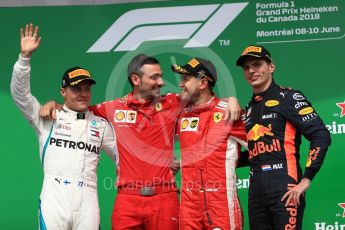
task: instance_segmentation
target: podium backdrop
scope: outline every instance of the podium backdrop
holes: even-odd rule
[[[271,51],[276,67],[274,78],[279,84],[302,90],[321,116],[332,134],[332,145],[328,152],[324,165],[312,183],[307,193],[307,204],[304,221],[304,229],[330,230],[345,229],[345,172],[344,168],[345,156],[345,21],[345,2],[341,0],[333,0],[257,1],[182,0],[165,2],[87,6],[0,8],[1,41],[0,46],[1,65],[0,72],[1,123],[0,202],[0,229],[37,229],[38,203],[43,176],[38,150],[38,142],[34,131],[15,106],[9,91],[12,68],[19,55],[19,28],[30,22],[39,25],[42,41],[39,50],[34,54],[31,62],[32,68],[31,90],[41,103],[54,99],[62,102],[59,92],[61,76],[68,67],[78,65],[87,68],[98,82],[93,89],[93,103],[120,97],[131,90],[127,81],[126,68],[130,59],[138,53],[145,53],[157,57],[161,62],[164,73],[165,86],[162,92],[178,92],[179,77],[171,72],[170,67],[171,63],[184,63],[194,55],[211,60],[216,64],[219,76],[219,80],[215,91],[220,97],[234,95],[244,107],[251,96],[251,89],[247,84],[242,74],[242,70],[235,66],[235,61],[245,47],[250,44],[264,45]],[[116,192],[114,186],[115,176],[115,165],[102,153],[98,174],[99,195],[102,229],[109,229],[111,213]],[[247,205],[248,179],[249,169],[237,169],[239,193],[246,218],[245,225],[248,230]],[[301,151],[302,166],[306,164],[308,145],[305,139]],[[176,145],[176,155],[180,154]]]

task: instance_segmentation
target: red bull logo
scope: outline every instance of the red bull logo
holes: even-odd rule
[[[315,159],[317,158],[319,153],[320,147],[316,147],[316,148],[309,151],[308,159],[307,160],[306,167],[310,167],[310,166]]]
[[[269,127],[262,126],[264,125],[255,124],[249,132],[248,131],[247,137],[247,141],[255,141],[262,137],[266,135],[273,136],[274,134],[270,131],[272,130],[271,125],[270,123],[268,126]]]
[[[285,225],[285,230],[291,230],[296,229],[296,225],[297,221],[296,217],[297,215],[297,207],[296,209],[293,205],[292,207],[293,203],[289,203],[289,206],[292,206],[286,209],[289,213],[290,214],[289,223]]]
[[[279,139],[272,139],[272,143],[270,144],[268,144],[262,141],[256,142],[254,144],[254,148],[251,150],[249,150],[249,157],[250,159],[256,156],[260,155],[264,153],[277,152],[281,151],[281,147],[280,144]]]
[[[286,209],[286,210],[289,214],[290,215],[289,222],[286,224],[284,229],[287,230],[291,230],[296,229],[297,219],[297,213],[298,215],[297,209],[293,200],[292,199],[289,203],[287,208]],[[290,190],[295,186],[297,186],[294,184],[288,184],[288,188],[286,189]]]

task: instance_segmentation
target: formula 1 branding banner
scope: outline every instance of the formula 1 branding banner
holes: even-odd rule
[[[0,224],[7,229],[37,229],[37,204],[42,182],[42,171],[39,158],[36,136],[30,125],[23,117],[14,104],[9,91],[12,67],[18,57],[19,49],[19,28],[30,22],[39,25],[42,38],[41,46],[32,58],[31,91],[42,104],[51,99],[63,102],[59,93],[62,73],[71,66],[81,66],[88,69],[97,82],[93,89],[93,104],[120,97],[130,92],[131,88],[127,80],[127,65],[136,54],[143,53],[157,57],[161,63],[164,75],[165,86],[161,89],[162,93],[182,91],[177,87],[181,77],[171,71],[171,64],[185,64],[192,56],[211,60],[217,68],[218,80],[214,91],[219,97],[236,96],[244,108],[253,93],[245,80],[241,69],[234,64],[236,60],[246,46],[252,44],[262,45],[270,50],[276,66],[274,78],[278,84],[302,90],[326,125],[332,136],[332,143],[323,166],[307,191],[307,205],[303,223],[304,229],[345,229],[345,201],[343,179],[345,175],[342,164],[345,160],[344,152],[345,124],[344,63],[345,45],[345,2],[341,0],[272,1],[196,0],[180,0],[149,3],[123,4],[92,6],[22,7],[16,8],[0,8],[2,34],[1,43],[0,93],[2,105],[2,126],[1,139],[3,160],[1,164],[2,183],[0,183],[1,205]],[[101,157],[98,181],[102,228],[109,229],[113,202],[116,195],[115,182],[115,167],[111,161],[105,157]],[[248,225],[247,206],[249,179],[249,168],[237,169],[239,194],[245,215],[245,229],[249,229]],[[309,144],[305,139],[301,149],[301,163],[304,168],[308,154]],[[17,221],[19,212],[21,221]]]
[[[129,51],[137,49],[144,41],[150,41],[188,39],[184,46],[185,48],[200,47],[208,47],[224,30],[238,15],[245,7],[248,3],[231,3],[229,4],[222,4],[200,5],[189,6],[167,7],[159,7],[131,10],[120,16],[94,44],[90,48],[87,52],[110,52],[115,45],[114,51]]]

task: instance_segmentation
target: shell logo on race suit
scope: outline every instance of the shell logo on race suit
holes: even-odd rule
[[[122,121],[125,117],[125,113],[122,111],[118,111],[120,112],[116,112],[115,115],[115,119],[113,120],[118,121]]]
[[[181,119],[181,126],[180,130],[181,132],[188,131],[198,131],[199,119],[199,117],[189,117]]]
[[[134,123],[136,122],[137,112],[133,110],[116,110],[114,114],[114,122],[117,123],[121,122],[126,123]]]

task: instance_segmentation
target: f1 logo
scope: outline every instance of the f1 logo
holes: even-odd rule
[[[114,51],[127,51],[134,50],[146,41],[170,40],[183,39],[189,39],[183,48],[204,47],[209,46],[240,13],[248,4],[248,2],[244,3],[213,4],[205,5],[182,6],[170,7],[147,8],[131,10],[127,12],[118,18],[96,42],[88,49],[87,53],[102,52],[108,52],[114,49]]]

